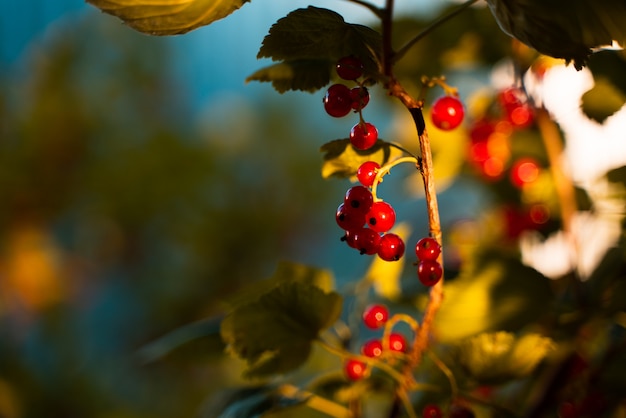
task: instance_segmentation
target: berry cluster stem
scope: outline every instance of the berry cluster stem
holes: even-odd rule
[[[382,181],[382,177],[389,173],[392,168],[397,165],[407,162],[412,163],[419,167],[420,166],[420,162],[417,158],[412,156],[405,157],[399,158],[395,160],[380,168],[377,173],[371,189],[372,194],[374,201],[382,200],[377,197],[377,190],[378,184]]]

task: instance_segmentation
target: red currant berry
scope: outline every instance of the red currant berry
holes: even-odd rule
[[[346,86],[342,84],[334,84],[329,87],[324,97],[323,102],[325,111],[331,116],[336,117],[345,117],[352,109],[352,99],[350,89]]]
[[[437,240],[431,237],[426,237],[419,240],[416,245],[415,250],[416,255],[419,260],[437,260],[441,252],[441,247]]]
[[[522,104],[520,97],[522,93],[519,88],[514,87],[510,87],[504,89],[499,92],[497,98],[503,108],[509,108],[516,107]]]
[[[405,249],[405,245],[401,237],[395,234],[391,233],[387,233],[381,237],[381,238],[377,254],[382,259],[386,261],[397,261],[403,256]]]
[[[357,111],[361,110],[366,107],[369,102],[370,97],[368,89],[366,87],[362,87],[358,86],[360,87],[355,87],[350,90],[352,101],[352,109]]]
[[[358,58],[354,56],[347,56],[338,60],[336,67],[337,74],[344,80],[355,80],[363,75],[363,65],[362,61]]]
[[[344,204],[349,207],[351,211],[353,211],[366,215],[373,203],[373,197],[371,192],[368,188],[364,186],[359,185],[350,188],[346,193],[344,199]]]
[[[521,158],[512,165],[510,173],[510,178],[511,182],[515,187],[520,188],[526,184],[529,184],[538,179],[540,172],[540,168],[537,162],[531,158]]]
[[[441,409],[436,405],[432,404],[428,404],[423,408],[422,413],[422,417],[425,418],[441,418],[443,417],[443,413]]]
[[[459,126],[463,120],[464,116],[464,106],[458,98],[451,96],[442,96],[434,102],[431,111],[431,118],[434,125],[438,128],[444,130],[451,130]]]
[[[339,227],[345,230],[353,230],[359,228],[363,226],[365,222],[365,217],[363,213],[352,210],[346,205],[342,202],[337,209],[336,214],[336,221]]]
[[[364,343],[361,349],[363,355],[374,358],[379,357],[382,353],[383,349],[381,341],[377,339],[373,339],[368,341]]]
[[[377,232],[373,230],[368,228],[363,227],[353,231],[354,236],[353,241],[354,248],[356,248],[362,254],[372,255],[377,253],[380,244],[381,236]]]
[[[435,260],[430,260],[426,259],[419,262],[417,274],[419,279],[422,284],[429,287],[435,285],[441,278],[443,274],[443,270],[441,265]]]
[[[391,333],[389,336],[389,346],[390,350],[398,352],[406,352],[407,348],[407,342],[405,338],[402,334],[396,333]]]
[[[348,379],[355,381],[362,379],[365,377],[367,370],[367,366],[364,362],[354,359],[350,359],[345,362],[344,367],[344,371]]]
[[[395,211],[389,203],[382,201],[374,202],[366,216],[366,220],[369,227],[373,230],[381,233],[389,231],[394,225],[396,217]]]
[[[472,410],[464,406],[458,405],[452,405],[449,410],[449,414],[448,417],[451,418],[475,418],[475,415]]]
[[[357,178],[362,185],[367,187],[371,187],[375,180],[376,175],[380,166],[377,162],[373,161],[367,161],[362,163],[357,170]]]
[[[389,313],[387,307],[381,304],[374,304],[367,307],[363,313],[362,319],[364,323],[368,328],[373,329],[377,329],[382,327],[387,321],[389,317]]]
[[[341,241],[343,241],[347,243],[349,247],[354,248],[356,248],[354,243],[355,231],[358,231],[358,229],[356,230],[345,230],[345,234],[341,237]]]
[[[360,150],[365,150],[371,148],[376,142],[378,138],[378,131],[376,127],[370,123],[367,122],[363,123],[358,123],[352,127],[349,138],[351,142],[354,147]]]

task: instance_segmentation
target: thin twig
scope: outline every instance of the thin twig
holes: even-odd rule
[[[383,10],[375,5],[366,1],[362,0],[347,0],[353,3],[357,4],[366,8],[376,15],[378,17],[382,19]]]
[[[480,0],[468,0],[462,4],[456,9],[447,14],[442,16],[435,20],[428,26],[425,28],[413,38],[404,45],[394,54],[393,59],[393,63],[394,63],[401,59],[408,51],[415,44],[439,26],[463,11],[475,3]]]

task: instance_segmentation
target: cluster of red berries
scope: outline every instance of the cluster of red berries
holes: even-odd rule
[[[401,333],[395,332],[391,332],[385,345],[381,339],[375,338],[364,342],[361,347],[361,353],[365,356],[373,358],[378,358],[384,355],[386,346],[391,352],[402,353],[407,352],[408,344],[405,337]],[[389,312],[386,306],[381,304],[374,304],[367,307],[363,312],[362,319],[365,326],[371,329],[379,329],[385,326],[389,318]],[[351,380],[361,380],[369,374],[369,369],[366,363],[354,358],[350,358],[344,364],[344,371],[347,377]]]
[[[417,270],[418,278],[423,285],[428,286],[434,286],[442,277],[443,273],[443,269],[438,260],[439,256],[441,253],[441,245],[433,237],[424,237],[418,241],[415,248],[415,252],[418,259]]]
[[[532,107],[525,98],[523,91],[515,86],[499,91],[494,102],[496,109],[494,115],[490,115],[474,123],[469,132],[470,140],[469,156],[472,163],[485,178],[495,180],[500,179],[504,174],[511,155],[511,149],[510,138],[514,130],[526,129],[532,125],[534,120],[534,113]],[[510,181],[516,187],[520,188],[524,185],[534,182],[538,178],[540,171],[539,164],[533,158],[524,158],[512,163],[509,172]]]
[[[358,112],[360,117],[360,121],[352,127],[349,138],[353,146],[360,150],[365,150],[370,148],[375,144],[378,139],[378,130],[373,124],[364,121],[362,115],[361,111],[368,103],[370,98],[368,89],[364,86],[362,81],[356,81],[363,76],[364,67],[362,62],[358,57],[352,56],[346,56],[337,61],[336,68],[337,75],[343,80],[356,82],[357,86],[350,88],[344,84],[338,83],[331,85],[328,89],[323,99],[324,109],[331,116],[339,118],[348,115],[351,111]]]
[[[343,203],[338,206],[336,213],[336,222],[345,231],[342,239],[351,247],[357,249],[362,254],[372,255],[376,254],[385,261],[397,261],[404,255],[405,245],[401,237],[396,234],[388,232],[395,225],[396,215],[394,208],[388,203],[381,200],[375,202],[371,190],[365,185],[372,184],[368,180],[358,185],[351,187],[345,194]],[[368,171],[372,181],[376,171],[380,168],[377,163],[370,161],[363,164],[358,170],[363,171]]]

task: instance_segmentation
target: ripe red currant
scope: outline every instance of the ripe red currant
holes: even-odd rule
[[[426,259],[419,262],[417,274],[420,281],[423,285],[428,286],[432,286],[436,284],[441,278],[443,274],[443,270],[441,265],[435,260],[430,260]]]
[[[395,211],[389,203],[382,201],[374,202],[366,216],[366,220],[369,227],[373,230],[380,233],[389,231],[394,225],[396,217]]]
[[[376,142],[378,138],[378,131],[376,127],[370,123],[367,122],[363,123],[358,123],[352,127],[349,138],[351,142],[354,147],[360,150],[365,150],[371,148]]]
[[[405,249],[405,245],[401,237],[395,234],[391,233],[387,233],[381,237],[379,247],[377,253],[380,258],[386,261],[397,261],[403,256]]]
[[[372,186],[375,180],[376,175],[380,166],[377,162],[373,161],[367,161],[362,163],[357,170],[357,178],[362,185],[368,187]]]
[[[381,341],[377,339],[373,339],[368,341],[363,344],[361,350],[363,355],[370,357],[379,357],[382,353],[383,349]]]
[[[425,418],[441,418],[443,417],[443,413],[441,409],[436,405],[432,404],[428,404],[423,408],[422,413],[422,417]]]
[[[345,117],[352,109],[352,99],[350,89],[346,86],[342,84],[334,84],[329,87],[324,97],[323,102],[325,111],[331,116],[336,117]]]
[[[368,328],[373,329],[377,329],[382,327],[387,321],[389,317],[389,313],[387,307],[381,304],[374,304],[367,307],[363,313],[362,318],[364,323]]]
[[[520,188],[526,184],[529,184],[538,179],[540,172],[539,164],[532,158],[521,158],[515,162],[511,168],[510,177],[511,182],[515,187]]]
[[[367,365],[363,362],[359,360],[355,359],[348,359],[344,364],[344,372],[348,379],[355,381],[362,379],[365,377],[367,370]]]
[[[353,211],[366,215],[373,203],[373,197],[371,191],[367,187],[360,185],[349,188],[346,193],[344,199],[344,204],[349,207],[351,211]]]
[[[366,107],[369,102],[370,97],[368,89],[365,87],[358,86],[351,89],[350,92],[352,100],[352,109],[357,111],[361,110]]]
[[[353,56],[346,56],[339,59],[336,65],[336,69],[337,73],[342,79],[349,80],[355,80],[363,75],[363,64],[361,60],[357,57]]]
[[[372,255],[377,253],[380,244],[381,236],[377,232],[372,230],[368,228],[363,227],[352,231],[354,236],[353,241],[353,246],[362,254]]]
[[[365,223],[365,217],[363,213],[354,211],[350,209],[351,208],[343,203],[338,206],[336,213],[336,221],[339,227],[345,230],[353,230],[363,226]]]
[[[354,230],[345,230],[345,234],[341,237],[341,241],[345,241],[348,245],[348,246],[352,248],[356,248],[354,242],[355,232],[358,231],[358,228]]]
[[[458,98],[451,96],[442,96],[434,102],[431,111],[431,120],[436,127],[443,130],[451,130],[459,126],[463,120],[464,116],[464,108],[462,103]]]
[[[431,237],[424,237],[417,242],[415,249],[415,253],[419,260],[437,260],[441,252],[441,247],[437,240]]]
[[[389,346],[390,350],[398,352],[406,352],[407,348],[407,342],[405,338],[402,334],[398,333],[391,333],[389,336]]]

